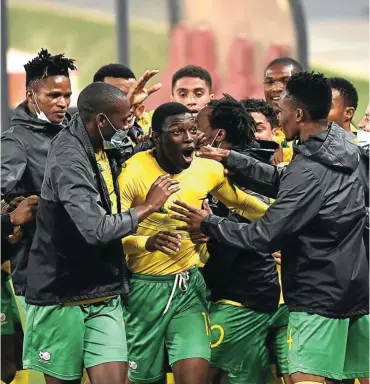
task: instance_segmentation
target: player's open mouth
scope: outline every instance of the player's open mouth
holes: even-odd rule
[[[194,150],[193,146],[192,148],[185,149],[183,152],[183,157],[185,161],[185,162],[189,163],[192,162],[193,158]]]
[[[280,96],[275,96],[271,98],[273,99],[272,100],[275,102],[281,101],[280,100]]]

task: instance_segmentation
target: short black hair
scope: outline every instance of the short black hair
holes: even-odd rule
[[[172,77],[172,92],[174,88],[177,81],[182,78],[187,77],[199,78],[205,81],[210,91],[212,91],[212,81],[210,73],[205,69],[199,66],[189,65],[184,67],[183,67],[176,71]]]
[[[345,106],[349,107],[353,107],[356,110],[358,106],[358,93],[354,85],[346,79],[338,77],[330,77],[332,78],[328,78],[329,83],[332,89],[334,89],[338,90],[340,94],[344,101]]]
[[[264,73],[273,66],[278,64],[287,65],[293,65],[293,67],[298,71],[296,72],[301,72],[303,71],[303,67],[302,66],[299,62],[292,58],[288,57],[278,57],[270,62],[266,67]]]
[[[292,98],[295,103],[300,107],[304,108],[309,114],[312,121],[317,121],[327,119],[331,107],[332,97],[332,93],[330,85],[327,78],[322,73],[309,72],[305,71],[294,74],[288,81],[286,87],[287,96]]]
[[[32,85],[33,82],[41,81],[51,76],[64,76],[69,77],[69,70],[75,70],[77,69],[74,64],[75,60],[67,58],[63,54],[53,55],[50,54],[47,49],[42,48],[36,57],[31,60],[24,65],[24,68],[26,72],[26,88]]]
[[[98,113],[109,113],[114,107],[114,103],[118,100],[126,98],[126,95],[118,88],[112,85],[102,82],[95,82],[90,84],[83,89],[79,95],[77,102],[77,107],[82,120],[85,121],[90,121],[92,116]]]
[[[246,108],[247,112],[252,113],[250,112],[255,112],[263,114],[267,119],[271,125],[271,129],[274,129],[278,124],[277,118],[271,105],[266,102],[265,100],[259,99],[248,98],[248,99],[241,100],[242,105]]]
[[[226,140],[235,146],[238,146],[245,149],[251,142],[255,140],[254,134],[255,128],[255,121],[250,115],[244,107],[242,103],[238,101],[228,94],[223,94],[223,98],[216,100],[211,100],[207,105],[211,110],[209,117],[210,125],[213,129],[219,128],[220,129],[224,129],[226,133]]]
[[[95,74],[93,80],[95,82],[103,82],[105,77],[109,77],[127,79],[136,79],[135,75],[131,69],[124,65],[120,64],[107,64],[109,65],[105,65],[98,70]]]
[[[180,103],[174,102],[169,102],[159,106],[154,112],[152,118],[152,128],[153,132],[160,133],[162,129],[165,119],[170,116],[187,113],[191,114],[190,110],[187,107]]]

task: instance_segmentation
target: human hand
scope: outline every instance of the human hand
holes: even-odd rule
[[[169,196],[170,196],[180,190],[179,182],[170,178],[170,175],[163,175],[159,177],[152,185],[147,195],[146,200],[146,204],[152,207],[154,212],[161,208],[167,200]]]
[[[162,83],[157,83],[150,87],[151,88],[146,89],[145,86],[150,79],[156,75],[160,71],[156,70],[148,70],[144,72],[144,73],[137,82],[130,90],[127,96],[130,103],[131,107],[135,107],[144,102],[146,98],[155,92],[162,88]]]
[[[212,210],[210,208],[208,204],[207,198],[203,203],[203,209],[198,209],[178,200],[174,201],[175,206],[171,206],[168,208],[180,215],[175,215],[171,214],[170,217],[176,220],[185,222],[188,225],[178,227],[175,229],[191,232],[200,232],[201,221],[202,222],[204,218],[212,214]]]
[[[229,156],[230,152],[231,151],[219,148],[212,147],[208,145],[209,146],[203,146],[198,150],[200,151],[195,152],[195,155],[199,157],[211,159],[220,162],[224,160]]]
[[[167,231],[160,231],[156,235],[149,237],[146,243],[145,248],[150,252],[160,251],[168,255],[172,255],[180,251],[181,243],[181,236],[175,233]]]
[[[36,217],[39,202],[40,198],[34,195],[20,201],[19,203],[15,202],[15,198],[10,204],[12,207],[17,204],[18,204],[16,208],[10,213],[10,219],[11,223],[15,226],[19,226],[23,225],[32,220]]]

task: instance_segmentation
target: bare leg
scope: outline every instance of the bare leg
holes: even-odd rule
[[[209,366],[209,362],[207,360],[199,358],[191,358],[187,359],[181,360],[174,364],[173,369],[176,384],[203,384],[207,383],[207,379]]]
[[[80,379],[74,380],[64,380],[58,379],[54,377],[44,374],[46,384],[62,384],[66,383],[71,384],[80,384]]]
[[[14,348],[14,335],[1,335],[1,381],[7,384],[13,381],[16,374],[16,368]]]
[[[208,373],[208,384],[214,384],[219,383],[222,372],[220,369],[216,368],[209,368]]]
[[[293,382],[288,373],[284,373],[283,376],[283,380],[285,384],[293,384]]]
[[[370,379],[368,378],[358,378],[358,379],[360,383],[361,384],[370,384]]]
[[[104,363],[87,369],[88,376],[91,384],[103,384],[107,383],[112,384],[124,384],[126,380],[127,376],[127,362],[110,362],[108,363]]]
[[[304,381],[308,381],[320,383],[324,383],[325,382],[325,378],[323,377],[298,372],[291,375],[290,376],[291,379],[293,383],[296,383]]]

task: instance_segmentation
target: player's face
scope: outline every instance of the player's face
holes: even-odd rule
[[[124,98],[116,101],[110,113],[102,114],[102,113],[97,116],[99,126],[102,134],[105,140],[110,140],[116,132],[116,130],[127,130],[129,127],[129,118],[131,117],[130,106],[128,99]]]
[[[255,138],[258,140],[272,141],[275,132],[275,128],[272,128],[270,123],[266,116],[261,113],[257,112],[251,112],[250,114],[254,120],[256,124]]]
[[[210,89],[204,80],[196,77],[184,77],[176,81],[172,93],[171,100],[185,105],[191,112],[195,118],[201,109],[205,107],[208,102],[212,99],[214,95],[210,93]]]
[[[65,76],[51,76],[42,81],[35,83],[32,88],[33,92],[29,90],[27,92],[27,100],[34,110],[40,112],[39,110],[44,113],[49,120],[54,123],[61,123],[64,119],[66,113],[71,101],[71,97],[72,93],[70,79]]]
[[[218,139],[217,134],[219,133],[219,129],[213,129],[210,124],[209,117],[211,110],[209,107],[205,107],[198,113],[197,117],[198,129],[205,134],[206,140],[205,145],[210,145],[214,144],[216,147],[218,143]]]
[[[279,124],[285,134],[286,140],[290,141],[295,139],[298,136],[299,132],[297,118],[297,110],[293,104],[290,98],[286,96],[285,91],[281,96],[278,106],[279,110],[278,114]]]
[[[266,102],[270,104],[273,108],[276,114],[278,111],[278,104],[280,100],[282,92],[285,90],[287,82],[293,74],[297,72],[293,65],[276,64],[266,70],[264,78],[264,90]]]
[[[119,78],[109,77],[105,77],[104,80],[105,83],[112,85],[120,89],[126,94],[128,94],[131,88],[137,83],[136,79],[132,78],[128,79]]]
[[[332,102],[330,111],[328,117],[328,122],[336,122],[339,126],[344,127],[345,127],[346,123],[348,120],[346,116],[346,106],[345,106],[343,98],[341,96],[339,91],[335,89],[332,89]]]
[[[196,122],[191,113],[185,113],[166,117],[161,133],[157,138],[156,143],[156,147],[159,147],[164,159],[168,164],[169,168],[173,169],[177,172],[181,172],[183,170],[188,168],[191,164],[193,157],[197,140],[197,133],[198,131]]]

